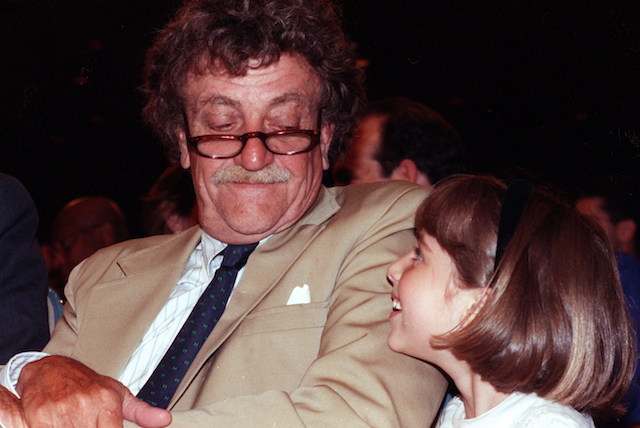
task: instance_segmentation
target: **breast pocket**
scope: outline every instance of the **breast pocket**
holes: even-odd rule
[[[242,379],[234,378],[234,388],[239,387],[245,379],[251,379],[251,385],[247,384],[243,389],[250,389],[255,393],[273,389],[291,392],[297,388],[309,367],[317,357],[328,310],[328,302],[283,306],[256,311],[245,318],[237,331],[221,350],[219,363],[223,365],[229,363],[242,368]],[[225,361],[229,356],[233,356],[233,361]]]
[[[242,324],[240,334],[242,336],[282,331],[314,329],[318,328],[322,329],[325,324],[329,306],[328,302],[313,303],[283,306],[259,310],[248,315]]]

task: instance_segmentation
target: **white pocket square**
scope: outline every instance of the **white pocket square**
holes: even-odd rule
[[[303,286],[296,286],[293,290],[288,300],[287,305],[307,304],[310,303],[310,290],[308,285],[304,284]]]

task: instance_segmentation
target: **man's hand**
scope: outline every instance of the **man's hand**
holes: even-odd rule
[[[27,426],[21,406],[20,401],[16,396],[4,387],[0,385],[0,426],[7,428],[27,428]]]
[[[28,425],[34,427],[61,427],[74,426],[107,428],[122,427],[124,418],[146,428],[163,428],[171,423],[171,415],[167,410],[155,408],[134,397],[126,387],[114,379],[100,375],[84,365],[70,358],[58,356],[49,356],[27,365],[22,369],[16,390],[21,397],[22,413]]]

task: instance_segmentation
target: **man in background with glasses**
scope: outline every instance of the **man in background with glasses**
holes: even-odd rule
[[[68,303],[44,355],[15,357],[0,374],[21,399],[0,394],[0,400],[15,410],[0,412],[0,421],[17,426],[22,422],[69,426],[121,426],[123,419],[148,427],[173,426],[210,427],[425,427],[434,419],[447,383],[434,368],[389,350],[386,343],[391,289],[385,278],[386,267],[413,246],[413,212],[429,191],[411,184],[367,185],[329,189],[321,185],[323,173],[340,153],[364,94],[351,43],[345,40],[335,7],[325,0],[200,0],[187,3],[159,35],[147,58],[144,87],[148,100],[144,115],[165,142],[168,155],[192,172],[200,225],[177,235],[153,237],[115,245],[89,258],[73,271],[67,289]],[[222,317],[203,323],[214,328],[207,337],[175,356],[173,351],[192,321],[209,311],[200,307],[201,299],[217,297],[205,291],[216,281],[225,282],[228,250],[250,253],[244,268],[239,267]],[[164,371],[176,358],[188,361]],[[149,406],[134,395],[171,412]],[[192,328],[199,335],[200,320]]]

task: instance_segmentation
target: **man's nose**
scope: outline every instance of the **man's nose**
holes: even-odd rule
[[[235,157],[235,162],[250,171],[256,171],[261,169],[273,162],[274,156],[266,147],[265,143],[258,137],[248,139],[241,153]]]

